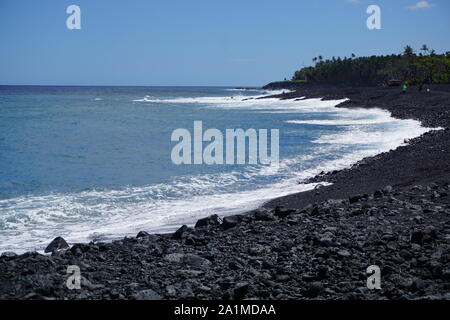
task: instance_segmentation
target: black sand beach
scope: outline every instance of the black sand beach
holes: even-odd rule
[[[381,108],[391,111],[393,116],[404,119],[417,119],[428,127],[441,127],[445,129],[428,133],[395,150],[365,159],[349,169],[317,176],[312,180],[333,182],[330,186],[273,200],[258,210],[246,214],[219,219],[214,216],[200,220],[194,228],[182,227],[173,235],[152,235],[142,232],[136,237],[105,243],[75,244],[67,249],[55,251],[50,255],[27,253],[22,255],[4,254],[0,259],[0,299],[450,299],[450,86],[446,85],[426,86],[421,93],[413,86],[405,95],[397,88],[301,88],[295,92],[279,96],[283,98],[307,97],[346,98],[351,99],[338,107],[353,108]],[[81,289],[69,290],[66,286],[68,265],[79,266],[82,278]],[[375,264],[381,268],[381,289],[368,290],[366,268]]]

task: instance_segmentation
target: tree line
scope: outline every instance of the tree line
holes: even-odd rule
[[[356,57],[353,53],[350,57],[325,59],[321,56],[312,58],[315,66],[305,67],[295,72],[291,81],[301,81],[313,83],[328,84],[349,84],[374,85],[385,84],[392,80],[400,80],[411,84],[434,83],[450,83],[450,51],[439,55],[424,44],[420,49],[418,54],[412,47],[408,45],[404,49],[402,54],[362,57]]]

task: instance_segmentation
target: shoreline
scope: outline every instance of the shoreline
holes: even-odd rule
[[[244,214],[225,217],[222,223],[214,216],[198,220],[195,228],[182,227],[174,234],[149,234],[142,232],[135,238],[127,238],[106,243],[74,244],[70,249],[57,251],[50,256],[33,253],[0,257],[0,299],[19,298],[37,299],[54,298],[85,299],[241,299],[245,298],[266,299],[393,299],[429,297],[450,299],[446,282],[450,271],[442,267],[448,257],[449,244],[444,235],[448,233],[450,208],[448,195],[450,184],[450,86],[430,86],[431,92],[415,92],[413,87],[404,96],[398,88],[308,88],[307,92],[300,90],[274,96],[282,99],[323,97],[327,99],[339,99],[345,97],[351,99],[336,107],[355,108],[371,108],[376,107],[390,111],[393,117],[419,120],[422,125],[447,128],[427,133],[394,150],[364,159],[350,168],[313,177],[310,182],[330,181],[332,185],[271,200],[258,209]],[[408,270],[409,278],[394,270],[387,272],[397,276],[391,283],[397,284],[397,288],[387,288],[375,293],[364,288],[362,264],[369,266],[381,246],[384,251],[407,252],[402,255],[412,260],[417,252],[422,256],[437,252],[435,246],[438,240],[441,253],[430,272],[424,278]],[[64,287],[67,264],[80,265],[85,289],[71,291]],[[349,226],[347,232],[356,239],[350,240],[340,229],[344,220]],[[388,257],[383,257],[383,265],[396,264]],[[423,282],[430,281],[430,274],[441,282],[437,284]],[[431,213],[435,214],[428,224],[423,222]],[[396,231],[392,221],[405,228]],[[313,258],[321,262],[316,265],[307,259]],[[421,215],[421,223],[410,220]],[[369,230],[366,240],[360,231]],[[411,270],[423,269],[420,263]],[[342,292],[338,289],[341,285],[348,287]],[[19,279],[17,286],[10,279]],[[373,227],[372,222],[382,223]],[[433,231],[425,230],[432,225]],[[123,261],[132,261],[129,266]],[[424,199],[430,202],[421,204]]]
[[[320,195],[313,191],[302,193],[302,200],[295,201],[296,194],[271,200],[263,206],[272,208],[286,201],[292,206],[300,207],[316,201],[323,201],[329,198],[346,198],[352,194],[364,191],[371,192],[390,184],[402,186],[431,181],[435,178],[441,178],[450,180],[450,166],[446,160],[450,158],[448,152],[448,144],[442,142],[450,138],[450,86],[442,85],[433,85],[430,92],[418,92],[413,86],[405,96],[400,92],[399,88],[354,88],[346,89],[340,88],[312,89],[310,95],[306,94],[307,98],[312,98],[322,96],[326,99],[340,99],[347,96],[349,100],[335,107],[338,108],[378,108],[389,111],[394,118],[418,120],[424,127],[439,128],[443,130],[432,130],[420,136],[410,140],[408,144],[372,157],[365,158],[351,166],[351,168],[319,175],[307,181],[311,182],[321,182],[326,181],[333,182],[332,186],[321,188]],[[441,155],[435,153],[436,161],[429,164],[424,150],[427,144],[431,152],[435,148],[441,148],[446,151]],[[278,96],[282,98],[300,97],[305,95],[295,92]],[[409,171],[395,170],[405,165],[409,167]],[[414,153],[417,158],[407,157],[408,153]],[[416,159],[423,159],[419,166]],[[444,143],[434,145],[437,140]],[[423,172],[427,170],[428,174],[424,177]],[[427,103],[432,104],[432,108],[427,107]],[[414,173],[414,169],[422,172],[422,173]],[[350,188],[346,184],[354,184]],[[371,181],[370,186],[366,181]]]

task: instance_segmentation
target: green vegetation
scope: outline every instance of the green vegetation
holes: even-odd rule
[[[304,83],[308,82],[306,80],[302,80],[292,79],[293,80],[276,81],[271,83],[274,85],[278,85],[280,86],[294,84]]]
[[[406,81],[411,84],[428,83],[450,83],[450,51],[443,54],[438,54],[423,44],[418,55],[411,46],[405,46],[403,54],[381,56],[359,57],[357,59],[353,53],[351,57],[337,58],[333,57],[332,59],[324,60],[322,56],[312,58],[316,66],[305,67],[295,72],[292,81],[306,81],[310,83],[327,84],[384,84],[393,79],[397,79],[402,81]]]

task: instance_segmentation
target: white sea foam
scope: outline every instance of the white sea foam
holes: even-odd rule
[[[133,234],[140,230],[159,232],[170,231],[180,224],[191,223],[201,217],[215,212],[223,215],[254,208],[274,196],[305,190],[309,187],[283,181],[274,186],[279,192],[273,193],[272,187],[242,192],[226,192],[217,190],[217,185],[222,190],[238,180],[237,174],[230,173],[225,175],[203,176],[194,176],[168,184],[129,188],[121,190],[91,191],[76,193],[64,193],[41,196],[23,197],[0,201],[0,207],[5,208],[2,213],[2,221],[6,228],[2,232],[2,241],[0,251],[42,250],[49,239],[59,235],[71,242],[88,241],[94,238],[108,239]]]
[[[330,161],[306,170],[295,172],[289,171],[289,164],[320,155],[299,156],[281,161],[280,170],[290,176],[274,184],[251,190],[229,192],[225,191],[244,180],[251,182],[252,178],[262,175],[278,173],[268,167],[250,168],[245,173],[233,171],[229,173],[183,177],[176,179],[170,183],[128,188],[117,190],[93,190],[76,193],[59,193],[41,196],[28,196],[0,201],[0,208],[4,208],[2,215],[2,221],[7,227],[2,236],[3,241],[0,245],[0,252],[12,250],[19,252],[27,250],[42,250],[51,238],[62,236],[71,243],[90,241],[94,239],[108,240],[129,235],[135,235],[140,229],[152,232],[168,232],[173,231],[182,224],[193,224],[197,219],[210,214],[228,215],[254,209],[270,199],[314,188],[316,184],[299,184],[298,181],[311,177],[324,170],[338,170],[359,159],[364,155],[353,154],[341,159]],[[327,152],[325,148],[317,153]]]
[[[266,113],[310,113],[314,112],[316,113],[337,112],[335,106],[349,99],[333,100],[310,99],[300,100],[292,99],[282,100],[275,98],[270,98],[260,99],[254,98],[256,99],[247,99],[236,101],[224,101],[208,106],[210,108],[214,108],[231,109],[235,108],[244,109],[248,109]]]
[[[384,132],[376,131],[370,127],[357,127],[357,126],[350,128],[343,133],[337,134],[325,135],[313,141],[315,143],[324,143],[342,145],[358,145],[364,143],[364,144],[376,146],[381,150],[385,150],[394,149],[399,146],[404,144],[406,140],[416,137],[428,131],[430,129],[422,127],[411,121],[411,123],[401,123],[396,127],[386,128]]]
[[[239,94],[232,96],[221,96],[199,97],[189,97],[167,98],[159,98],[151,96],[145,96],[144,98],[134,99],[134,102],[160,103],[189,104],[235,104],[244,103],[244,104],[248,101],[253,101],[258,98],[290,92],[289,90],[273,90],[271,91],[261,91],[262,94],[254,96],[247,96]],[[245,90],[237,90],[237,92],[242,92]]]

